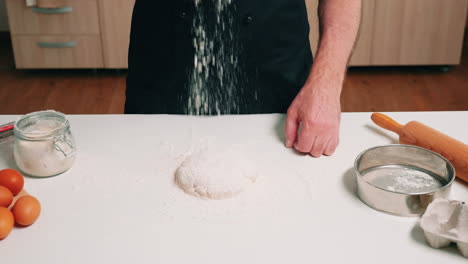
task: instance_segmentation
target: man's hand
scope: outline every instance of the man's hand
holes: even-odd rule
[[[361,9],[361,0],[319,0],[319,10],[320,40],[312,69],[305,84],[289,108],[286,124],[286,146],[290,148],[294,147],[297,151],[310,154],[315,157],[319,157],[323,154],[331,155],[335,152],[339,139],[339,128],[341,111],[340,104],[340,95],[349,57],[355,42],[359,26]]]
[[[341,110],[340,103],[340,93],[342,82],[339,80],[328,79],[321,76],[310,81],[308,85],[303,87],[291,105],[288,110],[286,124],[286,145],[289,149],[293,147],[298,151],[302,153],[309,153],[314,157],[319,157],[323,155],[332,155],[335,151],[339,142],[339,131]]]

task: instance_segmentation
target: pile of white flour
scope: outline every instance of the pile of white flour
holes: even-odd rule
[[[175,183],[186,192],[190,194],[204,198],[215,199],[223,199],[232,197],[240,193],[257,180],[258,175],[255,169],[255,165],[243,155],[241,151],[234,148],[223,150],[212,147],[205,147],[187,155],[176,171],[175,176]]]

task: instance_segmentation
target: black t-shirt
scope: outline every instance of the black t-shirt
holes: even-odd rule
[[[233,31],[241,47],[239,54],[239,66],[244,74],[238,86],[243,86],[242,103],[239,110],[239,114],[260,113],[284,113],[306,80],[312,63],[312,57],[309,41],[309,27],[305,0],[232,0],[230,13],[233,18]],[[188,97],[188,87],[190,80],[190,74],[194,66],[193,22],[198,11],[195,7],[195,0],[173,0],[167,1],[137,0],[133,12],[129,57],[129,69],[127,81],[127,95],[125,113],[172,114],[185,114]],[[205,2],[218,0],[200,0]]]

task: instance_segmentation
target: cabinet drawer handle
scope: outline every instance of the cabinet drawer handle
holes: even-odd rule
[[[47,14],[59,14],[70,13],[74,10],[73,9],[72,7],[56,8],[40,8],[34,7],[36,8],[32,8],[32,11],[36,13]]]
[[[38,42],[37,45],[42,48],[72,48],[77,46],[76,42],[72,41],[70,42],[64,42],[56,43],[42,42]]]

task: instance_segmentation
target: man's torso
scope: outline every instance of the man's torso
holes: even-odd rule
[[[242,85],[246,86],[245,106],[239,113],[284,112],[290,102],[305,81],[312,61],[308,38],[309,28],[304,0],[232,0],[230,16],[232,14],[232,32],[240,43],[239,64],[245,74],[245,81]],[[155,113],[183,113],[183,106],[187,101],[188,87],[190,83],[190,74],[194,66],[194,20],[201,10],[191,1],[181,0],[165,1],[137,0],[134,12],[129,60],[129,78],[127,88],[127,101],[126,112]],[[204,7],[204,16],[210,16],[214,24],[215,10],[209,10],[210,4],[203,3],[214,0],[201,0]]]

